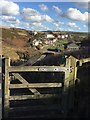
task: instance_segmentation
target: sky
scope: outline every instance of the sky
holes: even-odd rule
[[[88,16],[90,13],[88,13],[88,2],[26,2],[23,0],[22,1],[24,2],[19,2],[11,0],[1,0],[0,3],[0,26],[12,27],[19,28],[36,31],[45,31],[49,30],[56,31],[71,31],[84,32],[88,32],[88,25],[89,23]]]

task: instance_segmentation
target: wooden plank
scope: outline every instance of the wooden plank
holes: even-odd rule
[[[9,72],[64,72],[68,70],[69,69],[65,67],[55,66],[13,66],[9,67]]]
[[[22,85],[28,85],[29,84],[20,74],[16,73],[11,73],[16,77],[14,78],[20,79],[18,80],[24,84]],[[38,95],[40,94],[37,90],[33,88],[29,88],[29,89],[33,94]]]
[[[33,115],[21,116],[23,115],[19,116],[15,116],[14,114],[14,117],[10,117],[11,120],[16,119],[41,119],[39,118],[44,119],[46,118],[47,120],[48,118],[51,119],[55,118],[54,119],[60,118],[58,119],[62,118],[60,119],[65,118],[65,117],[60,114],[56,113],[58,114],[53,114],[49,115],[51,114],[45,114],[37,115]]]
[[[58,87],[62,87],[62,83],[31,83],[33,84],[29,83],[31,84],[10,84],[9,88],[14,88],[12,89],[17,88],[47,88]]]
[[[22,83],[24,84],[28,84],[28,83],[20,74],[16,73],[12,73],[15,77],[16,78]]]
[[[15,96],[11,96],[10,95],[9,100],[20,100],[33,99],[38,99],[47,98],[54,97],[58,97],[58,95],[56,94],[42,94],[38,95],[27,95]]]
[[[49,105],[42,105],[28,106],[24,106],[11,108],[9,109],[14,112],[14,111],[18,111],[17,112],[21,110],[23,111],[27,111],[30,110],[28,111],[33,110],[41,110],[45,109],[43,110],[48,109],[49,110],[56,109],[60,109],[59,106],[60,108],[60,104],[53,104]]]
[[[8,68],[10,65],[10,59],[6,58],[5,61],[5,76],[4,89],[4,118],[7,118],[8,117],[9,107],[9,94],[10,96],[9,86],[10,82],[9,77],[9,73]]]
[[[35,95],[40,95],[40,92],[37,92],[39,91],[33,88],[29,88],[30,91]]]

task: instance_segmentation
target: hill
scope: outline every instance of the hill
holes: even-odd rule
[[[32,47],[31,49],[30,46],[29,47],[28,42],[29,38],[33,37],[29,34],[30,31],[25,30],[17,28],[7,28],[9,29],[5,28],[2,28],[2,53],[5,57],[9,57],[13,60],[18,60],[26,56],[26,57],[30,57],[35,55],[40,53],[38,52],[40,51],[38,51],[34,48]]]

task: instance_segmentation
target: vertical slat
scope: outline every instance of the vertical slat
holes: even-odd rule
[[[7,118],[8,117],[9,107],[9,94],[10,96],[9,86],[10,82],[9,77],[8,67],[10,66],[10,60],[11,59],[7,58],[5,60],[5,75],[4,88],[4,118]]]

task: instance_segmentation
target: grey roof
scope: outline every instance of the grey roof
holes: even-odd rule
[[[70,55],[78,59],[87,58],[89,58],[90,56],[90,51],[89,53],[90,49],[90,48],[83,48],[85,49],[78,50],[70,53],[69,55]]]
[[[72,44],[67,45],[67,47],[80,47],[76,44],[74,43],[70,43]]]

